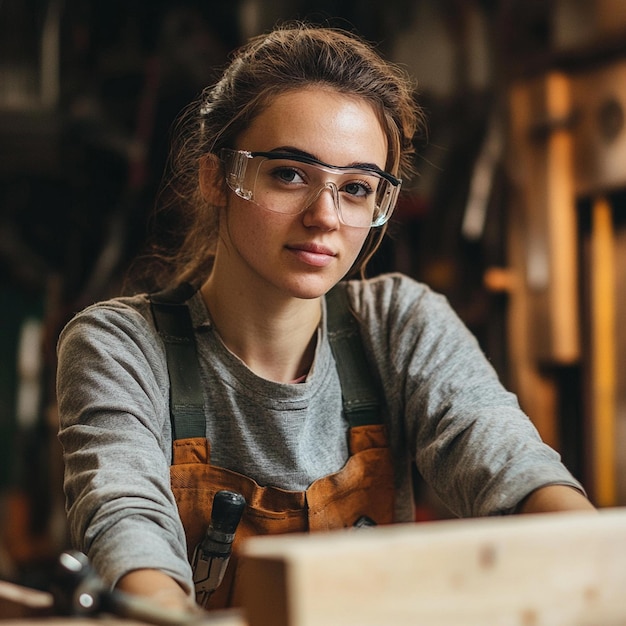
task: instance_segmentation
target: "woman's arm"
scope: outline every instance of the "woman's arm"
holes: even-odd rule
[[[557,452],[542,442],[536,427],[520,407],[516,397],[505,389],[477,341],[458,317],[445,299],[410,279],[393,275],[367,284],[358,295],[356,308],[365,320],[364,327],[370,331],[367,339],[381,378],[385,383],[385,393],[390,409],[390,439],[400,455],[406,442],[421,474],[450,511],[460,517],[475,517],[520,512],[520,501],[528,511],[592,508],[582,494],[584,489],[563,464]],[[533,490],[537,492],[531,499],[527,497]]]
[[[519,508],[519,513],[534,513],[568,511],[597,511],[591,503],[586,497],[577,490],[571,487],[563,485],[549,485],[535,490],[522,501]]]
[[[60,420],[59,440],[63,444],[65,468],[64,488],[68,505],[68,523],[72,545],[86,554],[105,584],[113,584],[129,572],[144,569],[160,570],[189,589],[192,585],[183,529],[170,486],[168,377],[165,356],[146,315],[119,300],[92,307],[74,318],[65,328],[59,340],[57,392]]]

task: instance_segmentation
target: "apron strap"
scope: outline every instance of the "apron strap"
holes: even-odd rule
[[[193,287],[185,283],[176,288],[149,295],[151,307],[157,330],[165,345],[170,385],[170,410],[173,440],[206,436],[206,430],[202,384],[197,354],[194,329],[186,302],[194,293]],[[342,392],[344,411],[351,427],[382,423],[378,383],[369,366],[363,345],[357,321],[351,310],[345,285],[340,283],[326,295],[329,339],[338,370]]]
[[[162,291],[149,296],[152,312],[157,330],[163,341],[165,346],[170,386],[170,415],[172,430],[172,440],[206,436],[206,429],[203,392],[196,347],[195,336],[187,301],[194,293],[193,287],[186,283],[174,289]]]
[[[345,284],[339,283],[326,295],[329,339],[338,370],[342,391],[344,411],[351,427],[382,423],[379,387],[367,360],[357,320],[351,309]]]

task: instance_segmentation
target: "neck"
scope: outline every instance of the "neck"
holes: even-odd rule
[[[317,330],[321,316],[321,302],[320,298],[307,300],[290,297],[279,298],[265,291],[254,292],[241,289],[234,289],[231,280],[226,285],[214,272],[202,287],[201,292],[215,327],[226,347],[243,361],[257,375],[278,382],[291,382],[306,375],[312,365],[316,344]]]

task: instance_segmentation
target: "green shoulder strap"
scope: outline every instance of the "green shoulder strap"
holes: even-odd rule
[[[194,332],[187,301],[195,292],[190,285],[184,284],[175,289],[162,291],[149,296],[150,303],[157,330],[165,345],[170,387],[170,411],[173,440],[205,436],[206,431],[203,392]],[[351,427],[381,423],[381,410],[378,385],[368,364],[356,319],[350,309],[345,285],[339,284],[327,296],[327,307],[329,340],[338,370],[341,385],[344,411]]]
[[[163,341],[165,346],[170,387],[170,415],[173,440],[206,436],[206,429],[203,394],[194,331],[189,310],[186,302],[194,293],[192,286],[186,283],[172,290],[165,290],[149,296],[151,307],[157,330]]]
[[[343,400],[344,411],[351,426],[356,426],[381,423],[380,393],[378,383],[368,363],[357,320],[351,310],[345,285],[340,283],[327,294],[327,324],[330,342],[340,378]]]

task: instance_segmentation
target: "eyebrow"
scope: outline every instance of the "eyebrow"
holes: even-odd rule
[[[381,172],[385,172],[377,164],[365,162],[354,162],[344,166],[337,166],[325,163],[316,156],[310,153],[292,146],[280,146],[269,151],[269,152],[286,153],[311,159],[325,166],[330,167],[350,168],[361,169],[366,169]]]

